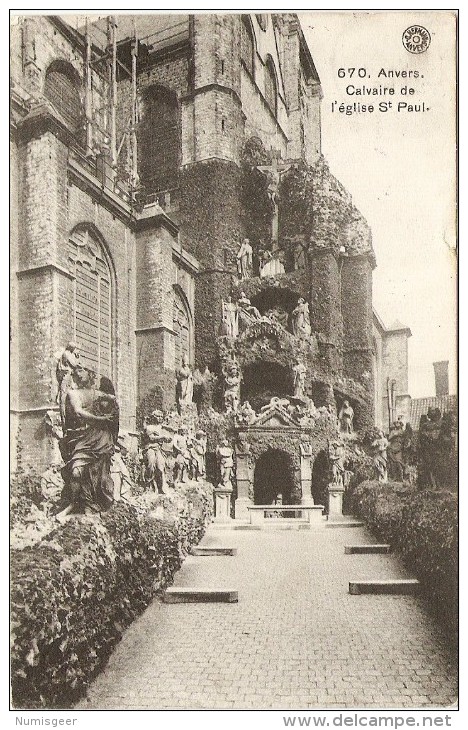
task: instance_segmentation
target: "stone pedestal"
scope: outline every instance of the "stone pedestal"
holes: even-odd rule
[[[215,499],[215,522],[229,522],[231,519],[231,503],[232,487],[221,485],[214,489]]]
[[[314,505],[314,502],[311,491],[312,483],[312,465],[311,450],[301,443],[300,473],[301,493],[301,504],[306,505]]]
[[[329,500],[329,509],[328,511],[329,517],[334,516],[342,516],[343,512],[343,501],[344,487],[339,486],[335,484],[329,484],[328,488]]]
[[[248,508],[253,502],[247,497],[242,498],[237,498],[235,502],[235,520],[249,520],[249,512]]]

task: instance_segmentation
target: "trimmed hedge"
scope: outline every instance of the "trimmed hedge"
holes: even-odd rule
[[[405,563],[419,578],[430,607],[436,614],[448,631],[450,638],[457,642],[458,616],[458,500],[456,494],[443,490],[430,490],[418,491],[415,486],[394,482],[383,484],[372,480],[360,484],[352,493],[352,510],[364,520],[376,537],[391,544],[394,549],[400,553]]]
[[[157,592],[170,583],[190,547],[201,539],[211,515],[212,498],[211,485],[191,483],[170,496],[148,497],[136,506],[119,501],[100,518],[79,516],[48,533],[39,543],[12,551],[11,562],[12,651],[11,660],[13,704],[17,708],[69,708],[83,695],[88,684],[102,668],[126,627],[145,609]]]

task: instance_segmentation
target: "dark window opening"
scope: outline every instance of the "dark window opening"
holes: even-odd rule
[[[82,129],[83,121],[83,113],[77,78],[75,78],[76,73],[72,66],[65,62],[58,61],[52,63],[49,67],[46,73],[44,92],[45,97],[49,100],[56,110],[63,118],[67,124],[75,133],[79,133]]]
[[[254,78],[255,52],[255,45],[253,32],[250,20],[246,15],[242,15],[241,32],[241,59],[250,75]]]
[[[179,109],[176,94],[170,90],[163,87],[148,87],[143,95],[141,115],[137,133],[138,143],[138,162],[140,181],[146,194],[173,189],[178,186],[178,174],[180,151],[180,140]]]
[[[277,96],[278,92],[276,74],[274,63],[271,57],[269,57],[265,67],[265,98],[269,107],[277,117]]]

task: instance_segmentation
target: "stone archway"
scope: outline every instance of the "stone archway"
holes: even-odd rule
[[[328,512],[328,494],[329,472],[329,461],[327,453],[323,449],[315,458],[312,470],[312,488],[311,486],[313,500],[316,505],[323,505]]]
[[[273,504],[281,493],[282,499],[283,504],[292,503],[295,488],[294,469],[292,459],[288,453],[279,449],[268,449],[256,461],[254,472],[254,481],[253,485],[254,493],[254,504]]]

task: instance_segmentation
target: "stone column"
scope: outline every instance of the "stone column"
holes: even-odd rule
[[[300,448],[301,452],[300,457],[300,470],[301,492],[301,504],[306,505],[313,505],[314,502],[311,491],[312,481],[312,454],[310,444],[306,443],[302,443]]]
[[[177,235],[177,230],[157,206],[148,206],[137,223],[136,246],[136,272],[138,284],[137,297],[136,340],[138,379],[138,402],[140,406],[149,396],[157,394],[161,401],[157,407],[172,408],[175,401],[175,332],[173,328],[173,242]]]
[[[248,506],[252,504],[249,494],[251,483],[250,452],[243,447],[242,451],[236,451],[236,469],[237,491],[237,497],[235,501],[235,519],[245,520],[249,519]]]
[[[360,429],[371,428],[374,423],[374,392],[373,379],[374,375],[372,341],[373,312],[372,307],[372,260],[368,254],[350,256],[343,260],[341,276],[341,308],[343,316],[343,375],[365,385],[367,393],[366,403],[361,404],[358,425]]]

